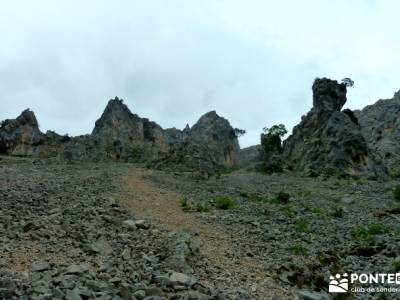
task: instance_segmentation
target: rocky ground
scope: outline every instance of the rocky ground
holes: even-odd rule
[[[46,164],[34,160],[2,157],[0,161],[1,176],[0,181],[0,299],[276,299],[329,299],[327,292],[329,274],[337,272],[397,272],[400,267],[399,218],[400,208],[392,196],[396,182],[313,178],[285,174],[269,176],[250,172],[239,171],[204,180],[185,173],[169,173],[149,170],[136,165],[119,163],[95,164]],[[396,299],[397,294],[347,294],[355,299]],[[220,209],[224,202],[228,209]]]

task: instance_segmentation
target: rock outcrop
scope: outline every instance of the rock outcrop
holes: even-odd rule
[[[153,165],[157,168],[173,170],[186,171],[196,170],[209,175],[231,168],[235,165],[237,155],[239,151],[239,146],[236,134],[229,121],[219,116],[214,110],[203,115],[192,128],[186,127],[177,140],[177,144],[171,148],[170,152],[159,160]]]
[[[169,146],[163,130],[159,125],[144,118],[141,118],[135,114],[131,113],[128,107],[121,100],[117,98],[110,100],[100,119],[97,120],[91,136],[102,150],[104,158],[116,161],[142,161],[156,159],[160,153],[165,153],[169,150]]]
[[[397,92],[392,99],[382,100],[377,101],[375,104],[367,106],[360,111],[355,111],[355,114],[358,119],[362,129],[362,133],[366,140],[370,149],[379,155],[387,169],[390,176],[396,177],[400,177],[400,92]]]
[[[384,175],[385,170],[379,160],[369,148],[367,143],[362,133],[356,117],[351,111],[340,111],[346,102],[346,85],[330,79],[322,78],[324,79],[316,79],[313,85],[313,107],[311,110],[293,130],[292,134],[284,143],[284,147],[283,158],[286,163],[288,168],[296,171],[300,171],[312,176],[320,175],[357,176],[375,177]]]
[[[16,120],[6,120],[1,123],[0,130],[0,154],[30,156],[45,159],[70,162],[81,161],[100,162],[104,161],[145,162],[151,165],[172,170],[199,171],[210,173],[229,168],[234,166],[239,146],[235,132],[226,119],[219,117],[214,111],[203,115],[191,129],[188,125],[183,131],[175,128],[164,129],[156,123],[132,113],[123,101],[117,98],[109,101],[101,117],[96,121],[95,126],[91,134],[74,137],[62,136],[50,131],[44,135],[40,130],[33,112],[26,110]]]
[[[244,167],[249,166],[252,164],[260,162],[262,155],[262,149],[261,145],[255,145],[253,146],[247,147],[240,150],[237,156],[236,162],[239,167]]]
[[[21,113],[22,114],[15,119],[8,119],[3,121],[0,125],[0,153],[9,155],[24,156],[34,155],[37,154],[38,148],[37,146],[41,144],[43,140],[43,137],[36,118],[33,112],[27,109]]]

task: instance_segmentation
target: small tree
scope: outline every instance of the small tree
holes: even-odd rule
[[[354,87],[354,81],[350,78],[344,78],[341,80],[342,84],[346,85],[346,87]]]
[[[236,137],[240,137],[244,135],[246,132],[246,130],[237,128],[235,128],[234,131]]]
[[[282,141],[281,139],[287,132],[286,128],[284,124],[280,124],[278,125],[274,125],[270,128],[264,127],[263,129],[263,133],[261,136],[261,144],[265,153],[281,153],[282,151]]]

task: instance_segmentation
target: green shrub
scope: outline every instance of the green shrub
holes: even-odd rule
[[[292,245],[289,249],[290,251],[296,255],[300,255],[304,256],[308,254],[308,250],[303,246],[299,244],[295,244],[297,245]]]
[[[143,147],[142,147],[138,145],[134,145],[133,147],[132,145],[131,154],[133,159],[136,160],[140,159],[142,157],[143,153]]]
[[[280,209],[280,211],[284,214],[289,218],[294,218],[295,216],[295,214],[293,210],[290,206],[282,206]]]
[[[236,205],[234,201],[230,197],[226,196],[221,196],[216,198],[215,199],[215,204],[218,209],[228,210],[229,209],[233,209]]]
[[[287,193],[283,192],[279,192],[278,194],[274,196],[270,196],[253,194],[249,196],[250,200],[257,202],[273,204],[285,204],[289,202],[290,195]]]
[[[322,209],[318,207],[313,207],[315,208],[311,208],[310,211],[315,214],[322,214]]]
[[[309,225],[306,219],[302,218],[300,218],[296,220],[295,225],[295,230],[300,233],[308,231]]]
[[[209,208],[207,204],[203,202],[199,203],[196,206],[196,211],[199,212],[209,212]]]
[[[400,201],[400,185],[399,185],[394,189],[393,194],[395,199]]]
[[[282,191],[281,191],[277,194],[276,199],[281,203],[288,203],[290,198],[290,194]]]
[[[338,206],[335,206],[333,209],[332,213],[331,214],[333,217],[338,218],[342,218],[343,216],[344,211],[342,207]]]
[[[181,208],[182,206],[183,211],[189,211],[191,208],[189,201],[189,200],[186,196],[182,198],[181,198],[180,202]]]
[[[270,128],[265,127],[263,128],[263,132],[261,135],[261,144],[263,149],[265,153],[278,153],[282,152],[282,142],[281,138],[288,132],[283,124],[278,124],[280,125],[274,125]]]
[[[394,261],[392,267],[393,265],[393,271],[396,272],[400,271],[400,262],[399,260],[395,260],[397,261]]]
[[[358,226],[354,228],[351,232],[352,236],[356,238],[359,238],[366,241],[370,241],[376,235],[382,234],[386,233],[388,229],[385,225],[374,223],[364,226]]]
[[[240,194],[239,195],[244,198],[249,198],[249,194],[246,192],[240,192]]]
[[[263,195],[251,194],[249,197],[251,201],[256,202],[266,203],[270,203],[275,200],[270,199],[272,198],[271,197]]]

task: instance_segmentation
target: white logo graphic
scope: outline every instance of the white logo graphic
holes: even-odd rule
[[[348,274],[346,273],[342,275],[338,274],[336,274],[335,278],[334,276],[330,276],[329,288],[329,292],[332,293],[344,293],[348,292],[348,284],[349,286]]]

